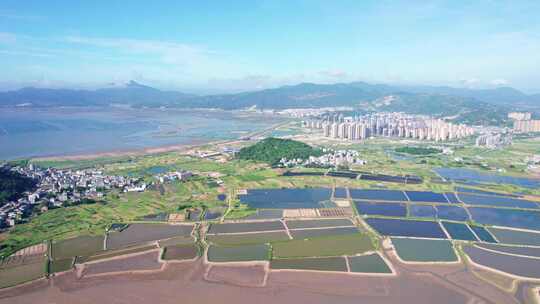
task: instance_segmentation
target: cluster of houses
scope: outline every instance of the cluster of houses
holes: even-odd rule
[[[189,179],[189,178],[193,176],[193,173],[190,171],[185,171],[181,170],[183,171],[177,171],[169,172],[162,174],[155,175],[154,177],[159,180],[160,183],[162,183],[174,181],[185,181]]]
[[[31,164],[27,166],[17,166],[10,169],[23,175],[34,179],[37,183],[36,189],[30,192],[24,193],[26,195],[16,201],[7,202],[0,207],[0,228],[13,226],[31,215],[36,205],[43,212],[47,211],[49,208],[60,207],[72,204],[77,204],[88,199],[97,199],[103,197],[105,192],[113,189],[117,189],[124,192],[145,191],[147,185],[139,179],[120,176],[115,176],[105,175],[102,171],[94,169],[74,170],[64,170],[52,168],[40,168]]]
[[[355,165],[364,165],[367,163],[366,160],[361,159],[358,151],[354,150],[324,150],[325,154],[321,156],[311,156],[307,159],[290,159],[282,158],[279,163],[279,167],[293,167],[297,166],[316,167],[329,168],[334,167],[338,168],[339,167]]]

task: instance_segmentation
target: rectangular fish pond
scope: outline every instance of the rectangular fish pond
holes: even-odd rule
[[[407,262],[453,262],[458,260],[458,259],[451,242],[447,240],[412,239],[410,238],[391,238],[393,244],[397,254],[403,260]]]
[[[374,253],[366,255],[354,256],[345,257],[348,261],[351,272],[358,273],[376,273],[380,274],[385,273],[392,273],[390,268],[378,253]]]
[[[509,209],[486,208],[482,207],[467,207],[472,216],[472,219],[476,222],[485,225],[501,226],[506,227],[520,228],[540,231],[540,211]]]
[[[346,261],[344,257],[324,257],[320,258],[305,258],[283,259],[275,259],[271,260],[270,265],[270,269],[286,269],[307,270],[328,271],[347,272],[347,268]]]
[[[397,219],[367,218],[366,222],[380,234],[388,236],[404,236],[424,238],[435,238],[446,239],[447,237],[437,222],[431,221],[405,220]]]
[[[469,228],[467,224],[448,222],[442,221],[444,222],[441,222],[445,229],[449,234],[452,239],[458,240],[473,241],[478,241],[473,233]]]
[[[403,192],[404,191],[396,190],[381,190],[359,189],[349,189],[350,194],[352,199],[364,200],[397,201],[409,201]]]
[[[390,216],[399,217],[407,217],[407,207],[405,203],[392,203],[370,202],[361,202],[354,202],[359,214],[374,215]]]
[[[269,260],[270,256],[270,246],[266,244],[251,244],[249,245],[221,246],[211,245],[208,249],[208,260],[211,262],[229,262],[252,261],[262,261]]]
[[[247,204],[250,208],[261,209],[271,209],[276,208],[283,209],[314,208],[318,208],[322,206],[320,203],[331,200],[332,189],[326,188],[298,188],[294,189],[251,189],[244,195],[239,195],[240,202]]]

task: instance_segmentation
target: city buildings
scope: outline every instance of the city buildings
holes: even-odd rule
[[[336,114],[320,118],[311,119],[304,122],[305,127],[311,129],[321,129],[325,137],[352,140],[362,140],[372,137],[382,136],[385,137],[398,137],[432,141],[445,141],[463,138],[474,134],[474,129],[463,124],[455,124],[439,119],[417,115],[411,115],[400,113],[378,113],[356,117],[344,117],[340,114]]]

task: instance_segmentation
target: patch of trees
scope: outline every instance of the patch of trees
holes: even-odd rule
[[[311,146],[301,142],[288,139],[282,139],[269,137],[249,147],[242,148],[237,155],[239,159],[256,161],[269,163],[270,164],[277,164],[283,158],[290,159],[306,159],[310,156],[319,156],[323,154],[322,150],[311,147]]]
[[[405,147],[396,148],[394,152],[416,155],[424,155],[437,154],[442,152],[442,150],[436,148],[416,147]]]
[[[36,181],[33,179],[20,174],[17,172],[12,171],[7,167],[0,167],[0,207],[6,202],[20,198],[23,192],[34,189],[36,185]]]

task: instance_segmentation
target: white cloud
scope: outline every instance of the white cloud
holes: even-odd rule
[[[509,80],[508,82],[506,79],[498,78],[500,79],[495,79],[490,82],[491,85],[498,86],[505,86],[509,84]]]

